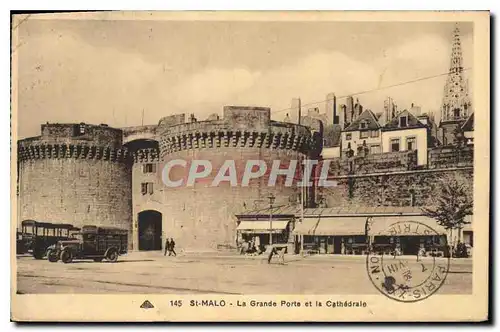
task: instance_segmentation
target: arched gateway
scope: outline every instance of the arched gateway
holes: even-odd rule
[[[162,250],[162,215],[160,212],[153,210],[147,210],[139,213],[138,216],[138,224],[139,250]]]

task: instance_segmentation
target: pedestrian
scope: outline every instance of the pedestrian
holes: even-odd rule
[[[271,261],[273,256],[276,252],[276,249],[272,246],[270,244],[269,248],[270,248],[268,256],[268,263],[269,265]]]
[[[167,251],[170,257],[170,243],[169,238],[166,238],[165,247],[164,256],[168,255],[167,254]]]
[[[174,238],[170,238],[170,240],[169,257],[172,253],[173,254],[175,258],[176,256],[175,247],[175,243],[173,239]]]
[[[285,264],[284,257],[286,249],[287,248],[281,248],[283,249],[279,250],[279,254],[278,258],[279,264],[283,265]]]

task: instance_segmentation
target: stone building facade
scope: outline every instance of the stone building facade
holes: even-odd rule
[[[283,166],[292,160],[301,160],[307,157],[313,158],[319,154],[319,142],[321,134],[318,130],[301,125],[271,121],[269,108],[226,106],[222,117],[212,116],[207,121],[198,121],[193,115],[187,120],[185,115],[175,115],[162,118],[157,126],[145,126],[142,131],[140,127],[124,128],[125,144],[135,159],[132,169],[133,225],[133,247],[140,250],[161,249],[166,238],[174,238],[177,244],[185,250],[212,250],[236,246],[236,214],[246,209],[270,204],[267,198],[271,192],[276,198],[275,204],[287,204],[298,201],[298,191],[295,186],[285,187],[278,177],[277,186],[271,188],[267,186],[269,176],[269,170],[273,160],[280,160]],[[226,160],[234,160],[240,182],[245,163],[249,160],[264,160],[268,166],[268,172],[257,181],[251,182],[248,187],[230,186],[228,182],[221,182],[216,188],[210,185],[217,173]],[[202,181],[198,181],[193,186],[167,187],[161,179],[163,167],[170,160],[186,160],[187,167],[172,167],[172,176],[186,179],[190,163],[195,160],[209,160],[213,168],[211,174]],[[314,201],[311,189],[310,200]]]

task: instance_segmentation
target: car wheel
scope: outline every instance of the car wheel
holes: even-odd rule
[[[47,255],[48,260],[51,262],[56,262],[58,261],[57,252],[53,250],[48,250]]]
[[[109,251],[107,255],[106,259],[111,262],[116,262],[118,258],[118,253],[117,251],[112,249],[112,250]]]
[[[73,258],[72,255],[72,254],[69,250],[65,249],[61,252],[61,253],[60,257],[62,262],[65,263],[71,263]]]
[[[34,251],[33,253],[33,257],[36,259],[43,259],[44,254],[41,252],[37,250],[38,251]]]

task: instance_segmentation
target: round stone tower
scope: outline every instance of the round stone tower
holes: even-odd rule
[[[279,160],[283,166],[294,160],[300,161],[309,156],[311,150],[312,136],[310,129],[304,126],[289,123],[270,121],[270,108],[226,106],[222,120],[218,118],[205,121],[198,121],[192,117],[188,123],[170,116],[161,120],[157,129],[161,166],[172,160],[185,160],[188,166],[171,168],[177,177],[186,179],[190,164],[195,160],[209,160],[213,168],[208,176],[191,186],[167,187],[163,182],[163,198],[158,206],[162,214],[162,231],[164,236],[174,238],[179,247],[196,250],[214,250],[227,245],[236,246],[236,214],[256,206],[269,207],[268,197],[271,192],[276,198],[274,206],[288,205],[297,202],[298,188],[294,185],[285,187],[284,178],[279,176],[275,186],[268,186],[269,172],[273,161]],[[245,186],[240,185],[247,160],[262,160],[267,164],[268,170],[264,175]],[[216,177],[221,166],[228,160],[234,160],[238,183],[235,187],[225,180],[214,186],[212,182]],[[159,168],[158,175],[163,172]]]
[[[19,222],[26,219],[58,223],[69,223],[79,227],[87,225],[115,226],[132,231],[131,178],[132,159],[122,145],[122,131],[105,125],[73,124],[47,124],[41,126],[42,132],[41,136],[29,138],[18,141],[19,193]]]

